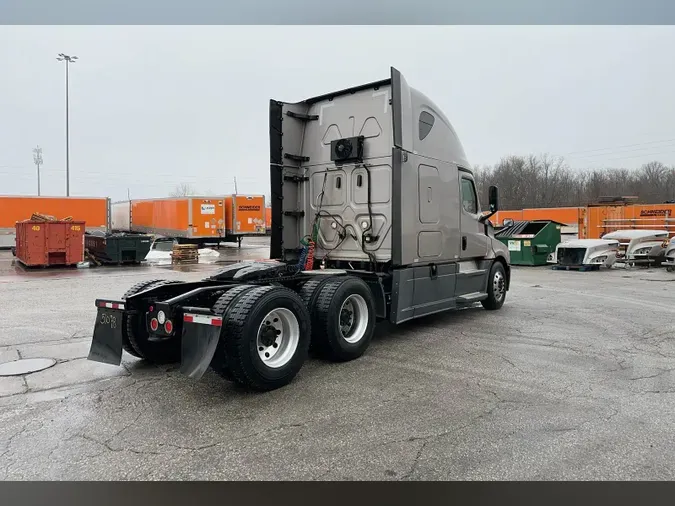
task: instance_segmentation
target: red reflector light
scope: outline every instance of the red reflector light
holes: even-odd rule
[[[152,318],[150,324],[151,330],[153,331],[157,331],[159,324],[157,319],[156,318]]]
[[[149,306],[148,311],[149,312],[153,312],[154,310],[154,306]]]
[[[164,325],[164,329],[167,334],[171,334],[173,330],[173,325],[171,321],[172,320],[167,320]]]

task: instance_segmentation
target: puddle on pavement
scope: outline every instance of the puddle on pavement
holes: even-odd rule
[[[147,264],[157,267],[166,268],[177,271],[184,272],[190,272],[196,270],[205,265],[226,265],[242,261],[251,261],[269,257],[269,249],[258,245],[242,246],[241,248],[233,247],[222,247],[219,249],[214,249],[206,248],[199,251],[199,257],[197,262],[172,264],[171,260],[170,251],[151,251],[146,258]]]
[[[132,269],[162,268],[182,272],[194,272],[209,266],[227,265],[240,261],[251,261],[269,258],[269,244],[242,244],[240,248],[235,245],[222,245],[218,248],[205,248],[199,250],[200,254],[198,262],[187,264],[171,264],[171,251],[158,248],[150,252],[143,263],[139,265],[105,265],[97,266],[92,264],[77,266],[54,266],[46,268],[26,268],[21,265],[8,253],[9,258],[0,255],[0,277],[7,276],[18,276],[26,278],[59,278],[85,275],[89,272],[105,272],[113,274],[122,268],[127,272]]]

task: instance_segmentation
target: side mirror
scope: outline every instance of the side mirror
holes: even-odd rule
[[[498,188],[495,186],[489,186],[489,209],[491,213],[495,213],[499,210],[498,201]]]

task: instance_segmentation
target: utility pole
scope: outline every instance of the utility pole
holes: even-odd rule
[[[65,73],[65,89],[66,93],[65,97],[66,103],[66,196],[69,196],[69,64],[74,63],[78,60],[78,56],[70,56],[60,52],[56,60],[61,61],[65,61],[66,72]]]
[[[238,194],[237,188],[237,184],[236,177],[234,177],[234,181],[235,195]]]
[[[41,195],[40,188],[40,167],[43,163],[42,152],[42,148],[38,146],[33,149],[33,158],[34,162],[37,167],[37,193],[39,197]]]

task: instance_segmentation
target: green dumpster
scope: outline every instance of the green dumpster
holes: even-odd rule
[[[555,250],[556,246],[561,242],[561,229],[565,224],[550,220],[538,220],[534,221],[514,221],[495,232],[495,237],[506,245],[510,253],[511,265],[527,265],[531,266],[546,265],[548,255]]]
[[[151,236],[140,234],[118,233],[89,232],[85,234],[85,247],[94,258],[98,261],[105,264],[116,264],[141,263],[145,258],[150,250],[152,242]]]

